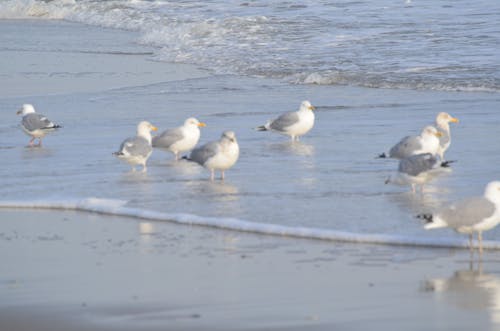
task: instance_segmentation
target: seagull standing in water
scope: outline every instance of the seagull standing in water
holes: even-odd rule
[[[435,155],[438,153],[440,143],[439,139],[442,135],[442,133],[438,132],[436,128],[432,126],[426,126],[419,136],[406,136],[399,142],[390,149],[389,153],[384,153],[379,155],[380,158],[388,158],[403,159],[413,155],[428,153]]]
[[[210,170],[211,172],[211,180],[213,181],[215,177],[215,170],[221,170],[221,179],[223,180],[225,176],[225,171],[233,166],[239,158],[239,146],[237,142],[235,133],[232,131],[225,131],[221,136],[220,140],[211,142],[193,150],[187,159],[197,163]]]
[[[35,112],[33,105],[29,104],[24,104],[17,112],[18,115],[22,115],[21,126],[24,132],[28,135],[32,137],[29,143],[29,147],[38,146],[42,146],[42,138],[48,133],[52,132],[61,127],[60,125],[55,124],[51,121],[45,116],[41,114]],[[34,145],[35,138],[39,140],[38,144]]]
[[[458,119],[453,117],[449,114],[445,112],[442,112],[437,115],[436,120],[436,126],[438,130],[441,134],[441,137],[439,137],[440,144],[438,150],[438,154],[444,162],[444,154],[449,147],[451,143],[451,135],[449,123],[458,123],[459,121]]]
[[[472,250],[473,233],[477,231],[479,252],[482,253],[483,249],[482,244],[482,232],[493,228],[500,223],[500,181],[493,181],[487,184],[487,185],[483,196],[470,198],[450,204],[431,214],[421,214],[416,217],[426,220],[425,229],[432,229],[445,227],[449,227],[460,233],[469,234],[469,241],[470,249]]]
[[[153,137],[152,144],[153,147],[174,153],[176,162],[180,153],[188,151],[194,148],[198,142],[200,137],[200,127],[206,127],[205,123],[199,121],[195,118],[192,117],[185,120],[184,124],[182,126],[164,131],[160,135]]]
[[[384,184],[390,183],[400,185],[406,185],[410,184],[414,193],[416,192],[416,185],[421,185],[421,191],[423,191],[423,185],[434,177],[440,172],[449,167],[449,164],[454,161],[441,162],[437,157],[429,153],[417,154],[400,160],[397,173],[388,177]]]
[[[152,141],[151,131],[157,131],[158,129],[150,123],[146,121],[141,121],[137,127],[137,135],[134,137],[130,137],[123,141],[118,152],[112,154],[132,165],[132,171],[135,171],[135,165],[142,165],[142,172],[147,172],[146,163],[152,152],[151,139]]]
[[[258,131],[274,131],[284,135],[290,136],[292,140],[299,140],[299,137],[310,131],[314,127],[315,116],[313,111],[316,108],[308,101],[303,101],[300,106],[300,110],[293,112],[288,112],[281,115],[275,119],[267,122],[266,124],[255,128]]]

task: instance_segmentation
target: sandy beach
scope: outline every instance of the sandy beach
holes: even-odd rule
[[[499,147],[483,144],[498,125],[498,94],[371,89],[343,86],[295,85],[276,80],[210,74],[209,70],[152,60],[148,48],[134,43],[137,37],[131,32],[93,27],[62,21],[0,20],[0,33],[10,45],[0,50],[1,153],[4,159],[0,174],[4,181],[1,191],[4,200],[28,201],[43,198],[94,197],[124,199],[133,207],[214,217],[235,217],[263,223],[341,229],[363,233],[398,233],[435,238],[460,236],[450,231],[425,232],[414,214],[465,195],[481,194],[484,183],[498,175]],[[76,211],[3,208],[0,212],[0,330],[332,330],[498,330],[500,326],[500,252],[487,249],[481,262],[466,249],[360,244],[265,235]],[[110,155],[141,119],[152,119],[168,128],[194,112],[209,123],[203,140],[217,138],[228,127],[238,132],[242,150],[241,158],[224,183],[208,183],[208,172],[198,167],[173,163],[166,154],[154,153],[147,175],[132,174]],[[448,110],[465,122],[455,136],[452,157],[460,160],[453,173],[429,185],[429,193],[415,197],[404,188],[385,187],[384,179],[395,166],[394,162],[381,163],[373,158],[399,136],[434,117],[437,109]],[[280,136],[258,136],[251,128],[280,109],[294,108],[306,96],[319,105],[317,126],[300,144],[291,145]],[[44,148],[32,150],[24,147],[29,139],[20,132],[15,112],[23,102],[32,102],[63,124],[62,130],[47,138]],[[484,235],[487,240],[497,239],[498,228]],[[480,163],[470,153],[485,155]],[[60,37],[70,34],[80,37],[69,40]],[[470,110],[480,107],[482,118]],[[287,164],[286,172],[275,165]]]

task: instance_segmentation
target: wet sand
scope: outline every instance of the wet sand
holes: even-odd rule
[[[99,215],[90,213],[62,211],[1,210],[2,228],[0,232],[0,258],[4,261],[0,281],[0,328],[7,330],[271,330],[319,330],[388,329],[422,330],[469,329],[494,330],[500,320],[500,284],[498,262],[495,252],[486,252],[482,264],[470,262],[469,251],[441,249],[432,249],[350,244],[262,236],[214,229]]]

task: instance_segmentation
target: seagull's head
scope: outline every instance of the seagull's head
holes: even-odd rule
[[[493,182],[488,183],[485,190],[485,197],[487,198],[491,201],[498,205],[500,205],[500,181],[491,181]]]
[[[229,140],[231,142],[236,142],[236,136],[234,132],[232,131],[225,131],[222,135],[221,139],[225,140]]]
[[[442,136],[442,133],[437,130],[434,126],[426,126],[422,131],[422,136],[428,136],[426,137],[433,136],[438,137],[438,138]]]
[[[454,123],[458,123],[459,121],[458,119],[445,112],[441,112],[437,115],[436,120],[436,122],[438,126],[442,127],[446,127],[450,122]]]
[[[146,121],[142,121],[138,124],[137,129],[137,135],[140,136],[145,136],[150,135],[151,130],[152,131],[156,131],[159,129],[150,123],[151,122]]]
[[[189,126],[204,127],[206,126],[206,124],[193,117],[189,117],[191,118],[186,119],[184,123],[185,126]]]
[[[308,101],[306,100],[301,103],[300,110],[302,111],[311,110],[309,111],[315,110],[315,107]]]
[[[21,108],[15,113],[18,115],[23,115],[23,116],[30,113],[35,113],[35,110],[32,104],[23,104]]]

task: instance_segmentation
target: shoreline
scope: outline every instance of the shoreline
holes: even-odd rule
[[[164,222],[180,225],[197,226],[228,231],[276,237],[304,239],[357,244],[372,244],[392,246],[451,249],[458,248],[470,250],[468,238],[458,235],[454,237],[449,236],[438,239],[431,237],[413,237],[401,235],[370,233],[353,233],[339,230],[304,227],[292,227],[269,223],[265,224],[232,218],[226,218],[202,217],[198,215],[166,213],[125,206],[126,202],[103,199],[87,198],[85,199],[58,201],[34,201],[30,202],[18,201],[0,201],[0,210],[29,210],[74,211],[85,213],[94,213],[98,215],[124,217],[143,221]],[[483,242],[483,249],[494,251],[500,250],[500,242],[487,240]],[[473,241],[474,250],[478,249],[478,243]]]

